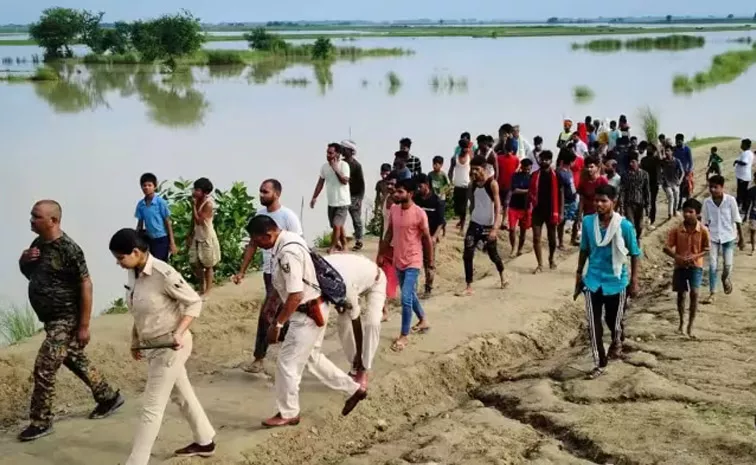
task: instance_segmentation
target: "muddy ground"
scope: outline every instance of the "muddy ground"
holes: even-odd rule
[[[153,454],[153,463],[264,464],[402,465],[407,464],[756,464],[753,371],[756,350],[750,310],[756,288],[752,278],[756,259],[739,252],[736,256],[733,294],[699,309],[697,341],[677,335],[677,314],[669,283],[671,263],[660,251],[669,223],[644,237],[643,295],[633,302],[627,320],[626,359],[611,364],[605,376],[589,382],[583,379],[592,364],[586,345],[582,300],[570,299],[576,263],[574,249],[560,255],[559,270],[534,277],[530,273],[536,262],[530,253],[506,264],[511,283],[506,291],[497,290],[493,268],[485,255],[476,256],[476,295],[467,299],[452,296],[462,283],[461,240],[451,228],[438,256],[438,293],[425,304],[433,330],[416,338],[401,355],[387,349],[398,330],[399,314],[385,324],[368,400],[346,419],[338,415],[343,398],[325,389],[307,374],[302,386],[303,423],[294,429],[262,431],[258,422],[273,413],[271,377],[247,375],[237,368],[251,353],[262,283],[254,276],[241,286],[223,286],[212,296],[196,327],[195,354],[189,373],[218,433],[219,453],[208,461],[170,459],[170,452],[190,440],[188,428],[171,405]],[[30,444],[17,444],[12,436],[21,426],[28,402],[30,371],[40,337],[0,351],[0,419],[7,428],[0,441],[0,464],[79,464],[122,463],[128,452],[139,404],[138,395],[144,381],[145,368],[128,357],[129,316],[105,316],[94,321],[91,355],[103,372],[130,397],[122,412],[98,423],[84,419],[92,404],[85,389],[67,373],[61,373],[56,405],[59,415],[55,434]],[[324,351],[341,366],[346,365],[330,328]],[[737,143],[718,143],[727,167],[737,153]],[[708,147],[696,149],[697,166],[703,170]],[[509,256],[509,246],[501,244],[502,256]],[[696,186],[703,187],[702,172]]]

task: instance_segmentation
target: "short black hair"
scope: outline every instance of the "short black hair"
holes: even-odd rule
[[[278,225],[274,219],[267,215],[256,215],[249,220],[245,228],[248,233],[251,237],[260,236],[280,229]]]
[[[395,157],[398,158],[405,160],[408,160],[409,158],[409,153],[401,150],[395,152]]]
[[[658,135],[658,140],[662,141],[666,141],[666,137],[664,133]]]
[[[460,139],[466,139],[469,141],[471,138],[471,134],[468,132],[464,132],[460,135]]]
[[[476,138],[477,143],[480,145],[483,143],[485,143],[487,140],[487,135],[483,134],[479,134]]]
[[[689,198],[683,203],[682,208],[684,210],[689,209],[691,209],[695,210],[696,214],[700,214],[702,210],[702,206],[701,202],[694,198]]]
[[[649,143],[648,142],[644,140],[639,143],[638,147],[640,151],[645,151],[648,149],[649,145]]]
[[[575,161],[576,157],[575,153],[571,150],[566,148],[562,148],[559,152],[557,159],[557,164],[562,163],[567,165],[571,165]]]
[[[342,148],[340,144],[335,142],[332,142],[328,144],[328,148],[333,148],[339,153],[341,153],[341,148]]]
[[[421,184],[429,184],[429,177],[424,173],[418,173],[414,178],[415,183],[419,186]]]
[[[711,146],[711,152],[713,153],[717,153],[718,151],[718,150],[717,146],[713,146],[712,148]]]
[[[633,150],[629,152],[628,157],[628,162],[634,161],[638,161],[639,159],[639,154],[637,151]]]
[[[443,164],[444,162],[444,158],[441,156],[438,155],[433,157],[432,162],[434,164]]]
[[[586,116],[584,121],[586,125],[591,125],[591,124],[593,120],[591,116]]]
[[[411,147],[412,143],[412,140],[409,138],[405,138],[407,137],[400,139],[400,145],[402,146]]]
[[[140,180],[140,185],[142,185],[146,183],[152,183],[157,188],[158,182],[156,175],[148,172],[141,175]]]
[[[539,145],[543,144],[543,139],[541,136],[538,136],[534,137],[534,143],[535,145]]]
[[[680,140],[684,140],[685,137],[684,136],[682,133],[677,133],[675,137],[676,142],[677,141]]]
[[[209,179],[203,177],[196,180],[193,185],[194,189],[199,189],[206,194],[212,193],[214,189],[213,185]]]
[[[595,190],[595,196],[603,195],[608,197],[610,200],[615,201],[617,197],[617,191],[615,187],[609,184],[604,184],[599,186]]]
[[[531,166],[533,165],[533,161],[532,160],[528,158],[525,158],[519,162],[523,166]]]
[[[416,183],[414,179],[412,178],[408,178],[406,179],[398,180],[396,185],[396,189],[401,188],[405,190],[410,193],[414,194],[414,193],[416,189]]]
[[[723,176],[719,175],[712,175],[708,180],[709,187],[710,186],[714,185],[719,186],[724,186],[725,182],[725,178]]]
[[[499,129],[499,133],[503,133],[502,132],[509,134],[513,132],[514,131],[514,127],[509,123],[504,123],[506,124],[501,125]]]
[[[392,165],[388,163],[383,163],[380,168],[381,172],[389,171],[389,173],[392,169]]]
[[[750,150],[750,149],[752,145],[752,141],[749,139],[747,138],[742,140],[741,144],[745,151],[746,150]]]
[[[631,143],[634,139],[637,143],[638,138],[637,136],[631,136],[630,139]]]
[[[613,120],[610,123],[610,127],[615,126],[617,126],[617,122]]]
[[[118,254],[127,255],[132,253],[134,249],[138,249],[146,253],[149,249],[146,233],[142,233],[130,228],[125,228],[116,232],[111,238],[109,245],[109,250],[114,253]]]
[[[584,166],[592,165],[599,166],[600,166],[601,163],[598,157],[590,156],[585,158],[584,162]]]
[[[262,185],[269,183],[278,194],[281,194],[282,190],[282,186],[280,182],[276,179],[272,178],[271,178],[264,180],[262,183]]]
[[[473,167],[482,167],[486,165],[486,160],[484,156],[480,155],[475,155],[472,159],[470,163],[472,168]]]
[[[542,151],[539,155],[539,159],[548,160],[553,160],[553,153],[549,150],[544,150],[546,151]]]

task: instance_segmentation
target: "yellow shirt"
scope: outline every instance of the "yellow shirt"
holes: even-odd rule
[[[166,263],[149,255],[145,266],[137,278],[134,270],[129,270],[126,301],[130,312],[134,319],[134,324],[140,341],[148,341],[171,333],[177,328],[180,321],[185,315],[195,317],[199,317],[202,306],[202,300],[196,292],[182,277],[175,269]]]

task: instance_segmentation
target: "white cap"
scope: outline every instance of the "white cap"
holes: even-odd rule
[[[342,147],[350,149],[355,152],[357,151],[357,147],[355,142],[351,140],[342,140],[340,144]]]

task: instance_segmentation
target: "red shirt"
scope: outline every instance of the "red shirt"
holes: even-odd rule
[[[576,156],[575,161],[571,164],[570,168],[572,172],[574,184],[576,189],[579,189],[582,176],[582,172],[584,167],[584,160],[582,156]]]
[[[580,194],[583,205],[583,211],[584,215],[595,214],[596,210],[594,201],[596,188],[602,185],[607,185],[608,181],[605,176],[601,175],[595,180],[586,179],[585,178],[578,189],[578,193]]]
[[[501,188],[507,191],[511,189],[512,183],[512,177],[517,170],[520,162],[517,156],[512,153],[507,154],[503,153],[497,155],[497,161],[499,173],[498,183]]]

